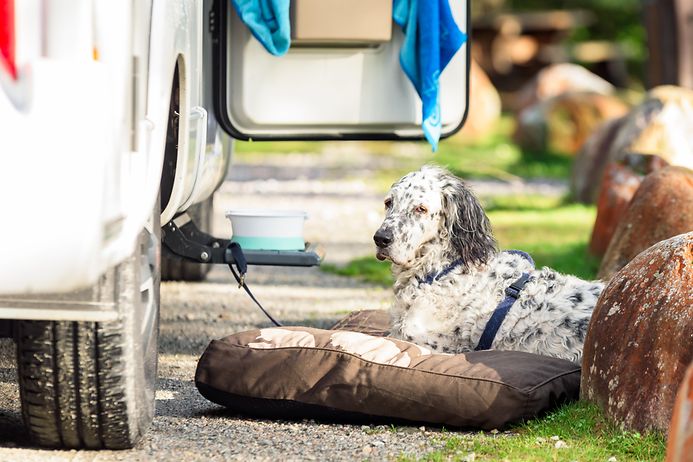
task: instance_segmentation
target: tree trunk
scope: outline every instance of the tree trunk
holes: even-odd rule
[[[693,88],[693,0],[646,0],[644,7],[644,23],[647,32],[649,56],[648,67],[648,87],[670,84]]]

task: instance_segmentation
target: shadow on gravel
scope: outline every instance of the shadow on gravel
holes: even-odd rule
[[[164,417],[169,418],[186,418],[237,419],[261,421],[277,420],[275,419],[266,419],[240,414],[208,400],[199,393],[193,381],[182,380],[166,378],[159,378],[158,383],[158,391],[170,392],[166,399],[157,398],[156,405],[156,418]]]
[[[318,268],[293,268],[289,269],[280,267],[263,268],[255,266],[249,266],[246,280],[251,290],[255,287],[274,286],[294,286],[297,290],[306,289],[339,289],[362,288],[382,288],[390,291],[389,287],[374,284],[348,277],[326,272]],[[238,287],[227,267],[222,267],[209,273],[203,284],[226,284]],[[354,243],[329,244],[341,253],[350,248],[360,244]],[[329,252],[326,263],[330,265]]]
[[[30,443],[29,439],[22,422],[21,416],[19,413],[6,410],[0,408],[0,448],[9,447],[15,448],[18,447],[33,447]]]
[[[186,418],[201,416],[208,416],[211,409],[216,411],[220,409],[217,405],[207,400],[200,394],[195,386],[194,380],[186,381],[177,379],[165,378],[159,378],[158,383],[159,396],[162,392],[168,392],[165,398],[157,398],[156,403],[156,417],[163,417]]]
[[[212,339],[221,338],[239,332],[255,329],[261,329],[274,327],[267,319],[259,323],[239,325],[232,322],[223,322],[211,324],[217,334],[210,334],[210,324],[208,320],[198,321],[179,321],[185,325],[183,335],[180,328],[172,332],[162,328],[159,335],[159,355],[191,355],[199,358]],[[344,315],[342,314],[326,317],[317,317],[294,319],[273,313],[279,322],[286,326],[298,326],[322,329],[328,329],[338,322]],[[170,321],[163,321],[162,324],[174,324]]]
[[[16,383],[17,381],[16,369],[14,368],[0,368],[0,383]]]

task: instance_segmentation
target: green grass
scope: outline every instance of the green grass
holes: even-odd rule
[[[382,262],[373,257],[362,257],[351,261],[347,265],[340,267],[330,264],[322,264],[320,268],[324,271],[344,276],[353,277],[360,280],[384,286],[391,286],[393,281],[390,271],[390,266],[389,262]]]
[[[446,434],[442,437],[445,445],[443,449],[429,453],[421,459],[426,461],[463,460],[473,452],[475,461],[522,461],[533,462],[556,461],[596,461],[605,462],[614,456],[617,461],[642,461],[647,462],[663,460],[665,453],[665,437],[656,433],[644,435],[634,432],[623,431],[607,421],[595,406],[584,402],[578,402],[563,406],[543,417],[529,421],[512,428],[507,432],[490,432]],[[557,441],[562,441],[567,447],[556,448]],[[401,461],[413,460],[402,456]]]
[[[598,269],[598,261],[587,254],[587,246],[595,216],[595,207],[578,204],[565,204],[561,199],[537,196],[513,196],[511,197],[497,197],[488,201],[486,209],[501,249],[518,249],[526,251],[532,255],[538,267],[548,266],[561,272],[587,279],[594,278]],[[377,284],[387,286],[392,284],[389,262],[378,262],[373,256],[355,259],[343,267],[324,265],[323,270],[341,275],[354,277]]]
[[[452,172],[464,178],[494,178],[506,180],[521,178],[566,178],[570,173],[572,158],[549,152],[534,152],[524,151],[512,142],[513,121],[510,116],[504,115],[491,134],[482,139],[469,140],[463,135],[457,135],[440,142],[438,152],[433,154],[426,142],[417,142],[416,155],[403,155],[400,150],[400,142],[361,142],[365,153],[395,157],[399,166],[397,169],[379,172],[379,183],[389,187],[393,180],[425,163],[432,162],[448,167]],[[248,142],[236,141],[235,152],[241,158],[250,158],[271,155],[280,155],[292,153],[321,154],[329,142],[294,141],[290,142]]]
[[[546,178],[564,178],[569,177],[573,158],[550,152],[536,152],[524,151],[512,141],[511,136],[514,122],[507,116],[503,116],[493,133],[484,139],[480,140],[468,141],[461,136],[455,136],[440,143],[438,152],[428,156],[428,160],[446,166],[454,173],[464,178],[495,178],[504,179],[541,177]]]
[[[271,141],[236,141],[234,145],[234,154],[238,154],[242,157],[251,157],[257,155],[277,155],[293,153],[316,154],[320,153],[323,148],[323,143],[306,141],[287,141],[283,142]]]

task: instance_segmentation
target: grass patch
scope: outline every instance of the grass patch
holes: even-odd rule
[[[509,432],[447,435],[443,437],[445,444],[444,448],[426,455],[422,460],[469,460],[470,453],[474,453],[474,461],[527,461],[531,462],[556,461],[606,461],[613,456],[618,461],[654,461],[663,460],[666,446],[665,438],[659,433],[644,435],[634,432],[623,431],[607,421],[595,406],[584,402],[578,402],[563,406],[545,416],[511,428]],[[566,447],[555,448],[558,441],[560,446]],[[402,461],[411,460],[403,456]]]
[[[486,209],[501,249],[518,249],[526,251],[532,255],[538,268],[548,266],[562,273],[572,274],[585,279],[592,279],[596,276],[599,261],[587,254],[587,245],[596,213],[594,207],[580,204],[565,204],[562,199],[537,196],[512,196],[489,199]],[[373,257],[364,257],[352,261],[343,267],[324,265],[323,270],[341,275],[354,277],[377,284],[388,286],[392,284],[389,262],[379,262]]]
[[[328,272],[344,276],[353,277],[360,280],[384,286],[392,285],[392,279],[389,262],[382,262],[373,257],[363,257],[351,261],[347,265],[340,267],[330,264],[322,264],[321,269]]]
[[[286,141],[282,142],[274,141],[240,141],[236,140],[234,146],[234,154],[238,154],[244,157],[251,157],[254,155],[278,155],[294,153],[313,154],[318,154],[322,151],[324,144],[320,142],[302,141]]]
[[[361,142],[364,151],[376,156],[390,156],[397,159],[398,168],[379,172],[380,182],[389,186],[393,179],[401,177],[404,173],[418,168],[424,163],[433,162],[447,167],[454,173],[464,178],[492,178],[506,180],[521,178],[568,178],[573,158],[549,152],[534,152],[524,151],[512,141],[513,121],[511,116],[505,115],[500,120],[491,134],[482,139],[470,140],[459,134],[440,142],[438,152],[432,153],[428,144],[422,141],[413,143],[413,149],[402,150],[402,142]],[[291,141],[287,142],[261,141],[243,142],[238,140],[235,144],[235,153],[242,158],[247,158],[295,153],[311,154],[321,154],[329,142]]]
[[[453,173],[464,178],[496,178],[506,180],[521,178],[567,178],[570,174],[572,166],[572,157],[549,152],[540,152],[524,151],[512,141],[513,120],[508,116],[504,116],[497,125],[495,131],[485,139],[472,141],[468,141],[461,136],[455,136],[440,143],[438,152],[429,156],[429,160],[448,167]]]

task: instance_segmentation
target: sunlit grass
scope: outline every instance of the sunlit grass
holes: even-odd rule
[[[469,460],[472,452],[474,461],[522,461],[533,462],[556,461],[596,461],[605,462],[609,460],[650,462],[663,460],[665,453],[665,438],[660,434],[641,435],[635,432],[624,431],[607,421],[595,406],[584,402],[578,402],[563,406],[543,417],[535,419],[511,428],[510,432],[443,434],[444,448],[430,453],[420,459],[429,461],[448,460],[456,461]],[[401,461],[416,460],[401,456]]]
[[[493,132],[484,139],[467,141],[461,134],[441,142],[437,153],[428,155],[428,160],[447,166],[454,173],[464,178],[496,178],[500,179],[533,178],[565,178],[569,176],[572,163],[572,158],[549,152],[536,152],[524,151],[512,141],[513,120],[508,116],[504,116],[500,121]]]
[[[318,154],[322,151],[324,143],[320,142],[302,141],[286,141],[282,142],[274,141],[240,141],[236,140],[234,146],[234,154],[238,154],[242,157],[250,157],[260,155],[279,155],[292,153],[313,154]]]
[[[363,142],[359,144],[365,152],[378,156],[389,156],[396,160],[396,168],[379,172],[382,182],[389,186],[392,179],[401,175],[426,163],[433,162],[447,167],[454,173],[464,178],[474,179],[487,178],[510,180],[521,178],[565,178],[570,174],[572,158],[548,152],[532,152],[524,151],[513,142],[511,136],[514,123],[511,116],[503,116],[488,136],[480,139],[468,139],[462,133],[440,142],[438,152],[433,153],[426,142],[408,143],[404,154],[401,142]],[[295,153],[308,154],[321,154],[330,142],[290,141],[291,142],[257,141],[248,142],[236,141],[235,151],[240,158],[250,158],[270,155],[279,155]]]

